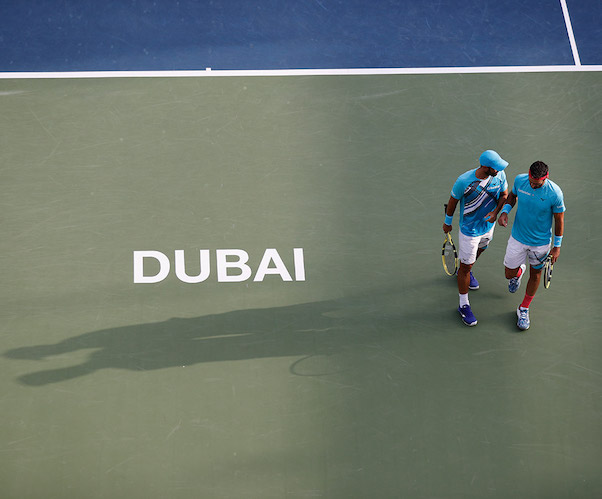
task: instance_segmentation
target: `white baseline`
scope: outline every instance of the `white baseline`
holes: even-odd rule
[[[201,70],[151,71],[78,71],[56,72],[0,72],[0,79],[49,79],[114,78],[148,78],[167,77],[171,78],[186,77],[205,77],[294,76],[391,75],[464,74],[519,73],[565,72],[602,72],[602,65],[552,65],[550,66],[494,66],[472,67],[445,67],[399,68],[313,69],[265,70],[217,70],[213,69]]]

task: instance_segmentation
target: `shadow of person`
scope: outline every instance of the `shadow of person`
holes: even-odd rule
[[[84,363],[77,365],[28,373],[18,378],[19,383],[31,386],[39,386],[63,381],[90,374],[102,369],[112,368],[139,371],[153,370],[209,362],[289,356],[305,357],[320,353],[328,354],[354,342],[362,341],[363,335],[374,331],[375,325],[366,313],[352,303],[325,301],[275,308],[242,310],[193,318],[174,318],[162,322],[133,325],[89,332],[57,343],[16,348],[5,352],[4,356],[11,359],[43,360],[56,355],[85,350],[92,350]]]

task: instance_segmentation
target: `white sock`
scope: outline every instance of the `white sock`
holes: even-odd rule
[[[466,305],[469,305],[468,293],[464,294],[459,294],[459,301],[460,307],[462,307]]]

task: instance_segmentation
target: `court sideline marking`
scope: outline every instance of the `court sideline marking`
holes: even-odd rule
[[[581,66],[581,64],[576,42],[573,31],[567,4],[565,0],[560,0],[561,4],[566,27],[569,38],[571,48],[574,60],[576,66]]]

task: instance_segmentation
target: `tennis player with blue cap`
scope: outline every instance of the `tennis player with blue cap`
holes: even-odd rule
[[[452,188],[443,226],[444,233],[451,232],[453,216],[458,202],[460,203],[459,232],[459,255],[460,265],[457,277],[459,296],[459,304],[458,311],[463,322],[469,326],[477,325],[477,320],[471,309],[468,297],[469,290],[479,289],[479,284],[471,270],[476,260],[487,247],[492,239],[497,216],[505,203],[508,193],[508,185],[505,172],[508,162],[501,158],[499,154],[492,150],[486,150],[479,156],[479,167],[468,171],[459,176]]]

